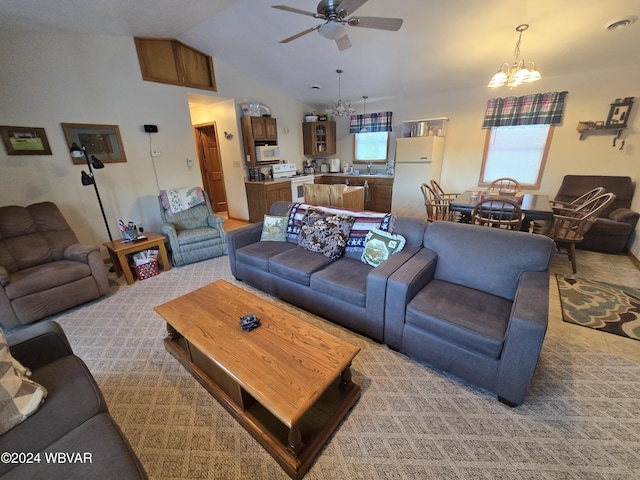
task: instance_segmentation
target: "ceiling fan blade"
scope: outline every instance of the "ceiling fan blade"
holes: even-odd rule
[[[316,17],[316,13],[306,11],[291,7],[283,5],[273,5],[272,8],[278,9],[286,11],[293,13],[296,13],[309,16]]]
[[[288,43],[315,30],[319,28],[319,26],[316,26],[303,31],[297,34],[280,41],[279,43]]]
[[[342,16],[350,15],[369,0],[343,0],[340,4],[336,9],[338,13],[344,15]]]
[[[345,35],[335,40],[339,51],[342,51],[347,49],[351,47],[352,45],[349,38],[347,34],[345,34]]]
[[[401,27],[403,23],[403,20],[398,18],[380,17],[354,17],[347,20],[350,26],[394,31],[398,31]]]

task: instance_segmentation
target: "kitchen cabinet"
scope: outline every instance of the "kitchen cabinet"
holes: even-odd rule
[[[347,179],[350,186],[364,186],[366,181],[368,188],[368,195],[365,191],[365,198],[364,209],[367,210],[381,212],[391,212],[391,203],[393,188],[393,177],[384,178],[364,175],[323,175],[315,177],[315,182],[332,185],[335,184],[344,184]]]
[[[321,121],[316,122],[303,122],[303,143],[304,155],[315,156],[334,155],[336,152],[336,126],[335,122]]]
[[[166,38],[148,38],[136,37],[134,38],[143,80],[209,90],[217,91],[215,80],[212,57],[174,39]]]
[[[283,201],[292,202],[291,180],[273,181],[253,182],[246,180],[245,184],[248,206],[250,223],[262,222],[265,214],[269,213],[270,206],[277,201]]]
[[[257,166],[255,147],[263,142],[270,144],[277,144],[277,119],[269,117],[262,117],[246,116],[241,118],[241,125],[242,129],[244,152],[247,166]],[[278,163],[278,161],[273,162],[260,162],[260,165],[266,165],[270,163]]]

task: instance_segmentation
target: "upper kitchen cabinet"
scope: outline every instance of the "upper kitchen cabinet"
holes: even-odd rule
[[[241,118],[241,125],[242,129],[244,152],[247,166],[257,166],[256,155],[256,145],[265,144],[277,145],[277,122],[276,118],[266,117],[245,116]],[[277,163],[279,162],[261,162],[261,164]]]
[[[336,123],[327,121],[320,121],[316,122],[303,122],[303,141],[304,155],[315,156],[334,155],[336,152]]]
[[[135,37],[135,42],[143,79],[156,82],[216,91],[215,80],[212,57],[205,54],[174,39],[156,38],[147,38]]]

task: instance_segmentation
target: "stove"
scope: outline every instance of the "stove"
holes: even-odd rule
[[[297,173],[295,164],[274,164],[272,166],[273,178],[276,179],[288,178],[296,176]]]
[[[314,174],[298,174],[296,171],[296,166],[293,164],[276,164],[272,166],[273,175],[274,179],[291,178],[292,201],[301,203],[304,202],[304,184],[314,184]]]

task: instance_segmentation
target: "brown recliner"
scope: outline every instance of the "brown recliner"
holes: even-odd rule
[[[57,206],[51,202],[41,202],[24,207],[18,206],[0,207],[0,328],[9,329],[35,321],[106,294],[109,288],[106,269],[98,247],[80,244]]]
[[[630,209],[634,192],[634,186],[629,176],[567,175],[566,174],[554,200],[565,201],[571,201],[583,194],[596,187],[604,187],[605,191],[616,194],[615,199],[601,214],[589,230],[585,233],[584,240],[576,246],[578,248],[606,253],[619,253],[623,252],[638,221],[640,214]]]

